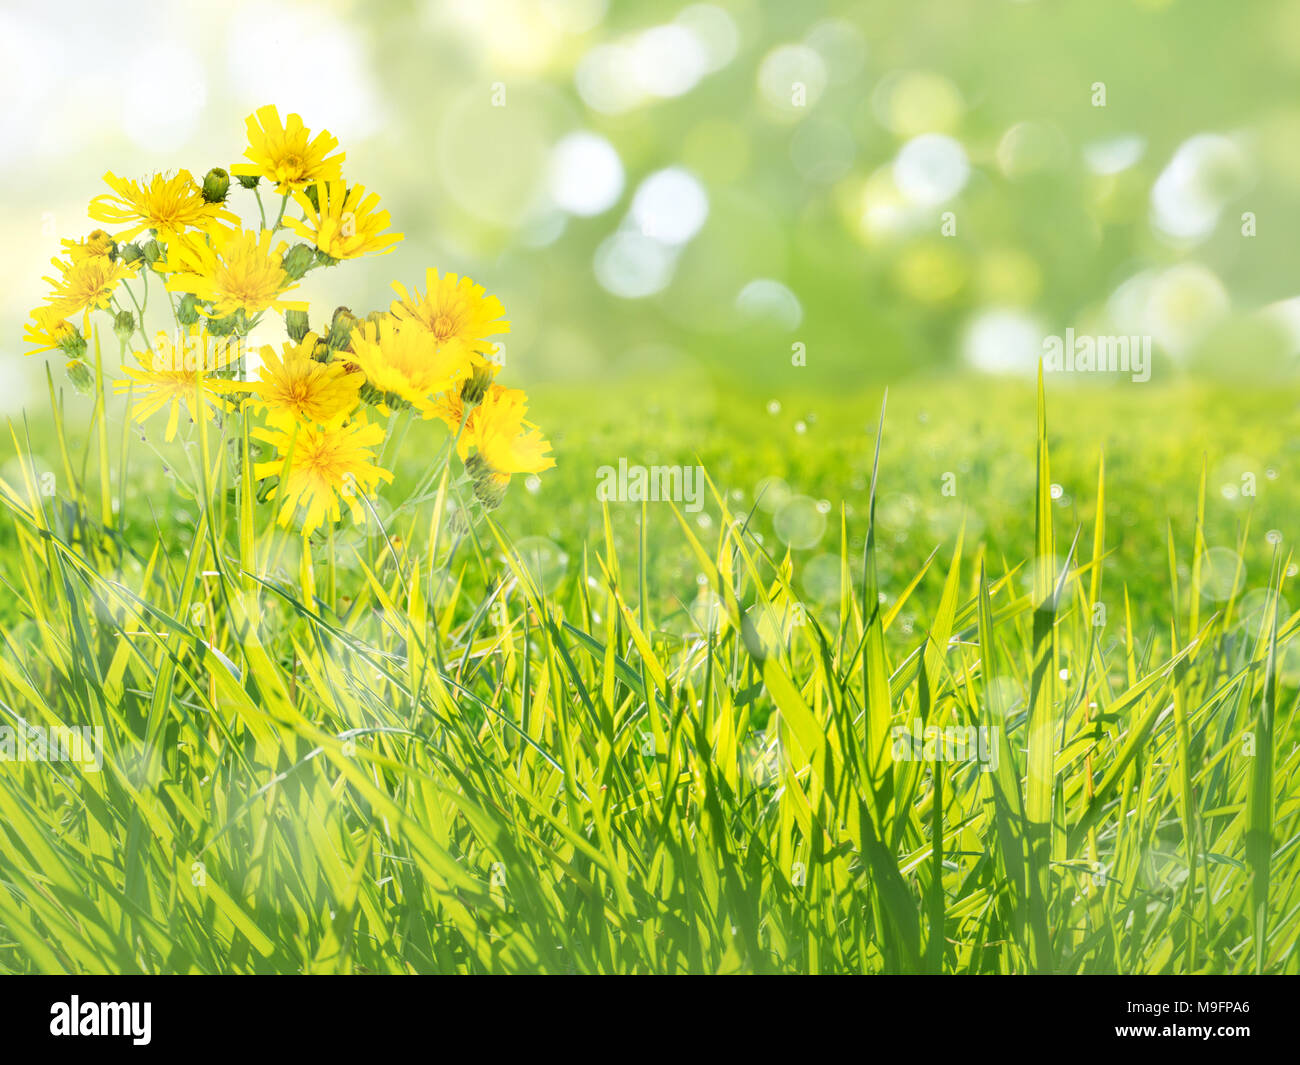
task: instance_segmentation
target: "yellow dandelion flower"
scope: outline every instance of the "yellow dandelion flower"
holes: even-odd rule
[[[194,421],[209,409],[221,410],[220,396],[229,383],[213,375],[230,368],[239,353],[239,345],[209,335],[199,324],[173,338],[161,331],[156,336],[154,350],[134,353],[138,366],[122,365],[127,379],[114,381],[117,392],[131,391],[137,398],[130,413],[140,423],[165,407],[170,408],[164,440],[169,441],[175,436],[181,407],[185,407]]]
[[[341,180],[316,184],[319,210],[305,192],[300,190],[293,193],[294,201],[304,210],[305,220],[287,219],[285,225],[316,246],[319,250],[337,260],[356,258],[369,253],[381,254],[392,250],[392,246],[403,238],[402,234],[380,232],[390,225],[390,212],[376,210],[380,198],[375,194],[366,195],[365,186],[357,185],[348,188]]]
[[[31,321],[24,326],[24,341],[33,347],[27,354],[35,354],[61,347],[76,334],[76,328],[64,319],[65,317],[57,307],[47,305],[33,309],[31,313]]]
[[[112,262],[107,257],[89,256],[77,262],[53,261],[63,274],[60,279],[44,278],[53,288],[47,300],[60,317],[67,317],[76,312],[108,308],[110,304],[114,290],[123,279],[133,276],[133,270],[121,262]]]
[[[462,460],[466,457],[472,442],[472,430],[469,423],[472,419],[472,409],[470,419],[465,419],[465,405],[459,389],[452,389],[436,396],[426,409],[426,417],[440,420],[454,433],[460,432],[460,437],[457,443],[457,449]]]
[[[352,334],[352,354],[372,387],[381,392],[395,394],[427,413],[433,396],[452,388],[470,372],[470,364],[455,353],[439,350],[428,334],[420,329],[400,327],[391,320],[367,323]]]
[[[457,441],[457,450],[461,460],[465,459],[474,443],[474,416],[478,404],[493,390],[501,391],[503,387],[491,383],[500,368],[495,362],[487,361],[475,367],[473,373],[462,381],[459,385],[437,395],[425,410],[425,417],[440,420],[455,434],[459,434]]]
[[[501,318],[504,308],[500,300],[485,293],[485,289],[469,279],[450,274],[440,278],[438,270],[431,268],[426,273],[427,294],[421,294],[418,289],[410,292],[397,281],[392,286],[401,298],[391,304],[390,311],[401,323],[416,326],[434,337],[440,351],[448,351],[472,362],[483,360],[485,349],[492,343],[485,339],[496,334],[509,332],[510,323]]]
[[[108,257],[115,243],[111,235],[101,229],[95,229],[84,240],[78,241],[63,239],[60,243],[68,257],[68,264],[75,264],[86,258],[97,257]],[[55,264],[61,266],[60,261],[56,259]]]
[[[268,308],[278,310],[307,310],[307,302],[281,300],[279,295],[297,287],[282,266],[286,245],[283,241],[273,247],[271,231],[221,230],[204,237],[192,235],[174,240],[167,246],[165,258],[154,265],[155,271],[172,274],[165,287],[172,291],[193,293],[198,299],[213,303],[213,316],[224,317],[241,310],[250,317]]]
[[[299,421],[328,424],[340,421],[355,410],[359,401],[359,388],[366,378],[362,372],[349,370],[348,366],[338,359],[324,364],[311,357],[318,339],[314,333],[307,333],[299,344],[286,342],[278,355],[270,345],[261,348],[261,362],[258,381],[238,384],[242,388],[251,388],[272,425],[287,426]]]
[[[167,241],[190,228],[208,231],[224,227],[226,223],[238,225],[238,218],[219,204],[211,204],[204,199],[201,187],[187,170],[179,170],[175,175],[155,174],[150,181],[134,182],[119,178],[109,171],[103,178],[117,195],[103,194],[92,199],[88,214],[94,220],[128,227],[117,235],[117,240],[129,240],[148,228],[156,230],[160,240]]]
[[[246,120],[249,147],[243,155],[253,162],[236,164],[229,169],[232,175],[263,177],[276,184],[277,192],[284,193],[321,181],[339,180],[345,153],[329,156],[339,142],[327,132],[322,131],[313,140],[298,114],[290,114],[286,123],[282,123],[277,108],[267,104]]]
[[[322,524],[323,520],[338,521],[340,516],[339,499],[343,500],[357,521],[365,517],[359,493],[372,493],[381,481],[392,482],[392,472],[374,465],[375,449],[385,437],[380,425],[359,419],[346,424],[320,425],[299,422],[296,426],[254,430],[253,435],[273,445],[276,450],[276,458],[255,464],[253,473],[258,479],[279,475],[280,483],[271,491],[271,497],[283,500],[277,521],[287,528],[297,511],[302,510],[302,534],[307,536]]]
[[[551,445],[534,424],[526,420],[527,396],[522,390],[493,385],[489,389],[481,404],[473,410],[467,429],[472,429],[472,440],[479,458],[487,464],[494,480],[504,485],[513,473],[537,473],[555,466],[555,459],[550,455]]]

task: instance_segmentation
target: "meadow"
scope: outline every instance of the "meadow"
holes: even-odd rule
[[[1296,225],[1300,210],[1300,0],[1093,0],[1089,3],[559,0],[166,3],[11,0],[0,13],[0,247],[0,973],[585,973],[1295,974],[1300,971],[1300,648]],[[1076,358],[1122,350],[1127,366]]]
[[[1296,503],[1284,477],[1286,395],[1236,401],[1194,385],[1143,395],[1139,419],[1113,393],[1057,389],[1050,379],[1042,407],[1031,385],[999,384],[997,410],[973,387],[908,387],[883,395],[771,405],[758,394],[701,404],[699,381],[633,386],[601,417],[573,390],[538,394],[562,460],[532,491],[517,482],[497,512],[459,524],[454,478],[418,494],[428,461],[407,447],[394,486],[309,549],[226,491],[242,445],[199,423],[181,435],[192,469],[166,468],[111,416],[101,439],[95,416],[30,443],[16,424],[5,474],[4,611],[0,698],[10,721],[95,723],[106,738],[102,768],[13,762],[1,777],[0,965],[9,972],[1295,972],[1298,907],[1294,615],[1287,603],[1290,549],[1265,535]],[[595,502],[595,471],[618,445],[649,461],[701,461],[710,475],[707,507]],[[895,729],[981,729],[998,746],[992,758],[912,760]],[[763,506],[768,493],[831,503],[779,518]],[[1189,427],[1178,442],[1153,429],[1162,411]],[[643,441],[629,440],[625,414],[639,403]],[[1234,496],[1243,472],[1258,474],[1258,495]]]

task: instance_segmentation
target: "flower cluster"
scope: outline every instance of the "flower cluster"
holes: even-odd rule
[[[74,381],[85,388],[93,382],[86,358],[94,313],[107,314],[122,351],[122,376],[114,386],[131,397],[131,416],[141,422],[166,411],[165,441],[175,438],[183,411],[193,420],[255,417],[249,436],[262,443],[263,456],[252,467],[261,498],[277,500],[280,524],[299,523],[304,535],[341,518],[341,504],[361,519],[361,498],[394,477],[381,463],[395,417],[414,417],[445,422],[475,498],[485,510],[497,506],[512,474],[540,472],[555,465],[547,440],[527,418],[527,396],[497,383],[496,336],[509,332],[502,303],[468,278],[428,269],[423,289],[394,282],[391,306],[360,318],[342,306],[315,332],[299,288],[308,272],[362,256],[389,252],[401,239],[373,191],[345,182],[337,140],[325,131],[313,136],[296,113],[283,120],[274,106],[265,106],[248,118],[246,161],[211,169],[200,182],[187,169],[133,181],[105,174],[110,191],[91,200],[88,216],[104,226],[80,240],[65,240],[45,302],[33,311],[24,336],[34,352],[62,350]],[[282,315],[288,340],[280,346],[250,344],[248,337],[268,313]],[[173,317],[168,329],[150,335],[146,325],[152,277]],[[257,220],[246,224],[233,201],[243,196],[243,209]]]

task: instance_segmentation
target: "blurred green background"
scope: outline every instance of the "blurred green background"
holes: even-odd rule
[[[40,278],[59,238],[89,229],[83,209],[106,169],[128,176],[183,166],[197,174],[240,157],[245,115],[266,101],[337,134],[348,154],[344,175],[379,192],[407,239],[394,254],[334,271],[310,293],[324,304],[383,305],[390,279],[418,280],[427,265],[469,274],[503,297],[515,325],[506,352],[515,380],[588,382],[632,371],[681,369],[717,385],[835,389],[966,367],[1017,372],[1031,370],[1045,332],[1141,333],[1156,338],[1158,381],[1190,371],[1271,379],[1291,369],[1300,321],[1292,263],[1300,185],[1300,2],[1200,0],[911,0],[907,3],[729,2],[686,4],[577,0],[432,0],[422,3],[79,3],[9,0],[0,14],[0,159],[5,381],[20,375],[19,323],[44,292]],[[804,344],[807,367],[791,366],[793,344]],[[1254,215],[1254,236],[1242,236],[1244,211]]]
[[[317,325],[339,303],[361,312],[387,305],[391,279],[421,283],[426,266],[470,275],[504,300],[513,328],[505,343],[506,381],[530,388],[535,416],[555,442],[559,469],[509,496],[504,518],[571,556],[598,525],[594,470],[603,463],[707,463],[740,508],[771,478],[830,521],[816,538],[764,527],[795,551],[830,551],[840,505],[859,524],[882,391],[893,389],[885,462],[899,573],[951,537],[962,522],[1012,558],[1023,557],[1031,516],[1032,378],[1046,334],[1149,335],[1155,356],[1150,383],[1119,375],[1055,375],[1047,382],[1064,517],[1089,521],[1099,454],[1107,450],[1115,533],[1131,574],[1162,578],[1166,520],[1186,530],[1203,464],[1208,471],[1212,526],[1224,551],[1248,545],[1257,584],[1295,506],[1295,365],[1300,329],[1294,250],[1300,212],[1300,0],[923,0],[833,3],[726,0],[706,4],[568,0],[453,0],[310,3],[79,3],[8,0],[0,14],[0,236],[0,414],[44,417],[43,359],[22,358],[21,321],[46,291],[40,279],[61,238],[89,230],[85,207],[106,169],[133,178],[158,169],[230,166],[245,148],[244,116],[268,101],[342,140],[345,177],[378,192],[406,239],[393,253],[314,273],[305,289]],[[690,565],[677,558],[668,574],[691,585]],[[944,473],[957,474],[958,496],[939,491]]]

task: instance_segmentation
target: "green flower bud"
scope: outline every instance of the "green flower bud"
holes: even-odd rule
[[[489,463],[476,451],[465,463],[466,472],[473,479],[473,491],[476,498],[486,511],[496,510],[503,501],[508,481],[504,484],[496,478],[495,473]]]
[[[305,274],[315,263],[315,251],[311,246],[304,244],[299,244],[292,247],[285,255],[282,261],[282,267],[287,275],[294,280],[301,279]]]
[[[202,188],[204,200],[209,203],[220,203],[225,201],[229,189],[230,179],[227,171],[218,167],[213,167],[205,176]]]
[[[257,188],[261,178],[257,175],[238,175],[237,179],[239,183],[243,188],[251,190]]]
[[[480,481],[475,481],[473,488],[474,496],[487,512],[497,509],[503,502],[507,486],[491,478],[487,478]]]
[[[291,309],[285,312],[284,319],[287,332],[290,338],[296,343],[301,343],[310,330],[307,311]]]
[[[58,334],[58,346],[62,352],[74,360],[80,359],[87,351],[87,340],[77,327],[68,323],[64,323],[65,328],[60,327]]]
[[[240,317],[238,311],[237,313],[221,318],[209,318],[207,325],[207,333],[214,337],[228,336],[235,332]]]
[[[134,243],[119,246],[118,251],[118,255],[121,261],[126,264],[131,264],[137,262],[143,258],[143,252],[140,246]]]
[[[331,350],[340,350],[347,347],[350,343],[352,333],[359,321],[347,307],[338,307],[334,313],[327,340],[328,345]]]
[[[176,317],[179,323],[184,326],[190,326],[196,324],[201,318],[197,307],[198,299],[194,293],[186,293],[179,302],[176,311]]]
[[[157,262],[162,256],[162,247],[156,239],[150,239],[143,247],[143,257],[147,263],[151,265]]]
[[[474,365],[471,375],[462,383],[461,392],[462,401],[468,406],[475,406],[482,402],[494,378],[496,370],[496,366],[486,360],[482,360]]]
[[[94,384],[93,376],[87,364],[79,359],[73,359],[67,362],[66,369],[69,379],[78,392],[88,395],[92,393]]]
[[[451,535],[462,538],[470,532],[471,524],[464,510],[457,509],[450,512],[448,518],[448,530]]]
[[[114,332],[119,339],[124,342],[128,341],[135,331],[136,327],[135,315],[130,310],[123,310],[116,315],[113,326]]]

